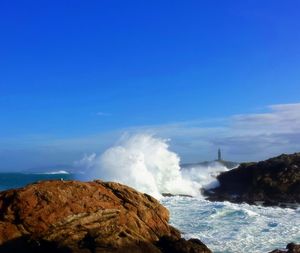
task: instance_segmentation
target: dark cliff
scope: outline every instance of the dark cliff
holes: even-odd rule
[[[210,200],[216,200],[221,201],[226,200],[234,202],[246,202],[251,204],[261,202],[266,205],[275,205],[296,204],[300,204],[300,153],[297,153],[289,155],[283,154],[277,157],[255,163],[246,163],[242,164],[237,168],[227,172],[221,173],[217,178],[220,183],[219,187],[205,193]]]

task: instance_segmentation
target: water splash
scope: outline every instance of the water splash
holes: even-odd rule
[[[199,184],[200,188],[206,189],[210,189],[215,188],[219,185],[219,181],[216,179],[217,175],[218,175],[222,172],[228,171],[228,168],[226,167],[222,164],[217,161],[212,161],[214,162],[206,162],[204,166],[204,164],[197,164],[191,165],[187,167],[183,167],[182,172],[183,177],[186,179],[196,182]]]
[[[184,194],[195,196],[200,194],[200,184],[190,179],[187,175],[183,176],[180,167],[180,159],[177,154],[169,150],[169,145],[167,140],[155,137],[145,134],[136,134],[122,139],[119,144],[106,150],[102,155],[93,154],[89,156],[85,156],[81,161],[77,162],[77,166],[85,169],[89,179],[102,178],[100,179],[120,182],[135,188],[140,191],[148,193],[157,198],[161,197],[161,193]]]

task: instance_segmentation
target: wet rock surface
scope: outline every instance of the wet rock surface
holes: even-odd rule
[[[277,249],[269,253],[300,253],[300,244],[291,243],[286,246],[286,249],[283,250]]]
[[[89,182],[67,181],[43,181],[19,189],[0,192],[0,253],[16,252],[45,253],[49,252],[63,253],[76,252],[80,253],[125,252],[161,253],[166,252],[202,252],[212,252],[198,240],[186,240],[181,238],[179,231],[168,224],[169,218],[169,212],[157,200],[146,194],[142,194],[131,188],[117,183],[99,181]]]
[[[237,203],[246,202],[250,204],[260,204],[268,206],[273,206],[290,207],[297,206],[300,202],[300,153],[294,153],[296,154],[286,155],[284,154],[277,157],[256,163],[246,163],[242,164],[237,168],[227,172],[221,173],[217,178],[220,183],[219,187],[209,191],[204,192],[208,199],[214,201],[225,201],[225,200]]]

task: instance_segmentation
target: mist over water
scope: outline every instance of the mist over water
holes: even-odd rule
[[[181,170],[180,165],[180,157],[169,149],[169,145],[167,140],[155,137],[145,134],[137,134],[122,139],[117,145],[110,148],[100,155],[93,154],[84,157],[81,161],[77,162],[77,166],[84,169],[86,179],[95,179],[97,178],[105,180],[116,181],[133,187],[142,192],[147,193],[155,197],[160,198],[162,193],[185,194],[196,196],[200,195],[200,188],[205,185],[209,185],[213,181],[217,181],[211,176],[209,172],[213,172],[216,168],[211,167],[208,169],[200,168],[192,168]],[[223,166],[218,165],[218,170],[224,170]]]
[[[187,179],[194,182],[197,182],[198,186],[202,189],[210,189],[215,188],[220,185],[219,184],[218,180],[216,179],[217,175],[218,175],[222,172],[228,171],[228,168],[216,161],[212,162],[208,162],[206,165],[200,164],[194,164],[191,166],[184,166],[181,171],[182,171],[182,176]]]

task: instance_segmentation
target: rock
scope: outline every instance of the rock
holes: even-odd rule
[[[164,236],[159,241],[156,245],[160,248],[162,252],[169,253],[204,253],[209,252],[209,250],[200,240],[196,239],[191,239],[187,241],[184,239],[176,239],[172,237]]]
[[[175,196],[186,197],[193,198],[193,196],[192,195],[182,194],[176,194],[166,193],[162,193],[162,196],[167,197],[177,197]]]
[[[286,246],[286,250],[283,250],[277,249],[269,253],[300,253],[300,244],[298,245],[294,243],[291,243]]]
[[[212,252],[203,246],[206,251],[199,251],[200,244],[181,239],[180,232],[168,224],[169,216],[169,211],[150,195],[140,193],[129,187],[116,183],[98,181],[90,182],[68,181],[43,181],[19,189],[0,192],[0,252],[18,252],[43,253],[47,252],[68,253],[107,253],[112,252],[121,253],[129,252],[136,253],[143,252],[156,253],[171,252],[168,247],[159,247],[162,238],[168,237],[176,245],[180,240],[182,251],[177,252]],[[183,251],[184,247],[190,249],[195,251]]]
[[[242,164],[237,168],[227,172],[221,173],[217,178],[220,183],[219,187],[209,191],[204,191],[210,200],[222,201],[226,200],[237,203],[244,202],[251,204],[261,203],[270,206],[278,206],[285,207],[300,203],[300,153],[296,153],[291,155],[280,155],[280,156],[256,163],[246,163]]]
[[[294,243],[289,243],[291,244],[288,244],[286,248],[288,249],[288,253],[300,253],[300,244],[298,245]]]

